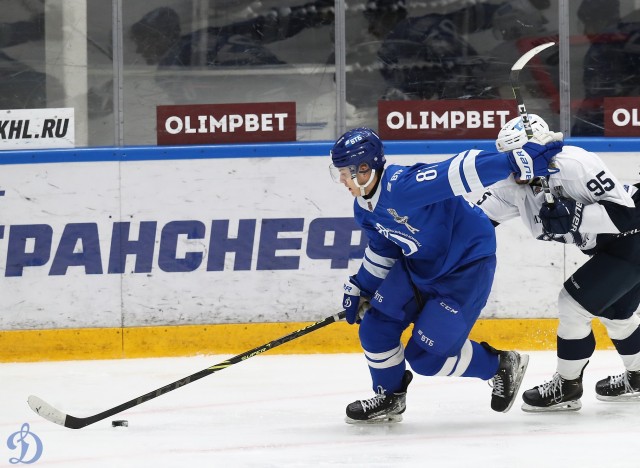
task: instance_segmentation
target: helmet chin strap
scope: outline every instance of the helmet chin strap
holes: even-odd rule
[[[375,173],[376,173],[375,169],[371,169],[371,175],[368,181],[363,185],[359,185],[358,181],[357,183],[357,178],[353,178],[354,183],[360,190],[360,196],[364,197],[366,195],[365,190],[373,181],[375,178]]]

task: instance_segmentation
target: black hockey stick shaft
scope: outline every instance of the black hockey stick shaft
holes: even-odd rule
[[[520,72],[532,58],[542,51],[554,45],[556,42],[548,42],[535,47],[527,52],[521,57],[516,62],[511,69],[510,76],[511,85],[517,105],[518,112],[522,119],[525,132],[529,140],[533,137],[533,132],[531,124],[520,88],[519,75]],[[544,192],[545,200],[548,204],[553,204],[554,200],[549,187],[547,179],[541,176],[540,181]]]
[[[79,429],[97,422],[187,385],[230,366],[246,360],[288,342],[308,334],[344,318],[346,314],[344,310],[296,331],[245,352],[164,386],[114,407],[107,410],[88,417],[75,417],[58,410],[36,396],[29,396],[28,403],[32,410],[47,420],[72,429]]]

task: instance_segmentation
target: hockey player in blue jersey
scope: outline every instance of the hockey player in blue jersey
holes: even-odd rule
[[[375,397],[350,403],[346,410],[348,423],[399,422],[406,407],[406,392],[413,375],[406,367],[406,361],[416,373],[428,376],[475,377],[493,382],[491,408],[499,412],[507,412],[511,407],[527,366],[528,356],[512,351],[498,351],[487,344],[470,341],[468,336],[489,296],[496,266],[494,228],[484,213],[460,195],[486,187],[515,173],[517,177],[526,179],[549,174],[549,161],[562,147],[562,142],[552,141],[554,134],[542,135],[515,152],[501,153],[476,150],[465,151],[446,161],[411,166],[391,165],[385,168],[384,146],[375,131],[367,128],[358,128],[345,133],[333,146],[331,172],[335,181],[344,184],[355,198],[354,217],[368,238],[362,265],[345,283],[343,303],[348,323],[360,322],[359,336],[370,370]],[[401,342],[401,333],[413,323],[414,327],[406,348]],[[372,307],[362,314],[364,301],[369,301]]]

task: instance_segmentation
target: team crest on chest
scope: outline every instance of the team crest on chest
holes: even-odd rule
[[[419,230],[419,229],[412,227],[408,222],[408,216],[399,216],[395,209],[390,208],[386,210],[393,216],[393,217],[396,222],[403,225],[413,234],[420,231]]]

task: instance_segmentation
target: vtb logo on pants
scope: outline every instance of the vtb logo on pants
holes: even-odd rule
[[[418,334],[420,337],[421,341],[425,343],[429,346],[431,347],[434,346],[434,341],[425,335],[424,334],[422,330],[418,330]]]

